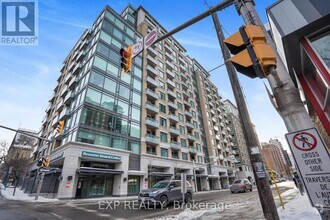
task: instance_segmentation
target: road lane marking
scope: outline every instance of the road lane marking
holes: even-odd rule
[[[65,220],[72,220],[72,219],[64,217],[61,216],[55,213],[49,213],[52,215],[60,219]]]

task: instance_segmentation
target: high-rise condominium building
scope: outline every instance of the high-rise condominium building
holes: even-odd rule
[[[186,55],[186,50],[172,36],[150,47],[134,58],[132,71],[127,74],[121,74],[119,50],[137,41],[157,27],[159,36],[168,32],[141,6],[136,9],[129,5],[120,15],[108,6],[97,17],[91,29],[85,31],[65,60],[54,92],[49,101],[49,106],[42,124],[42,137],[51,139],[60,120],[65,120],[65,128],[53,144],[40,143],[34,157],[35,161],[44,155],[50,154],[52,169],[46,173],[41,193],[52,193],[59,198],[75,198],[114,195],[112,196],[136,195],[140,189],[149,187],[160,180],[179,178],[181,173],[187,174],[187,178],[197,190],[226,189],[235,178],[235,159],[232,152],[233,138],[230,134],[229,123],[221,98],[215,86],[210,82],[208,73],[197,61]],[[30,168],[28,193],[36,190],[37,169],[35,162]]]
[[[244,131],[239,114],[237,107],[229,100],[225,100],[224,102],[226,107],[226,112],[229,118],[229,121],[230,133],[234,138],[234,145],[232,146],[233,150],[233,155],[235,155],[235,159],[237,171],[238,178],[241,179],[245,178],[250,180],[251,182],[255,182],[253,171],[251,164],[248,150],[247,141],[246,142]]]

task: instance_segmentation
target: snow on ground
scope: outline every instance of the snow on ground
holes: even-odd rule
[[[318,213],[317,209],[313,208],[310,203],[306,194],[302,196],[298,193],[295,198],[289,202],[285,204],[285,208],[283,211],[281,207],[278,208],[278,213],[280,217],[281,220],[293,220],[297,219],[302,220],[311,220],[309,219],[317,220],[321,220],[320,214]]]
[[[34,202],[35,197],[34,196],[32,197],[28,196],[28,194],[26,194],[18,188],[16,188],[15,196],[13,196],[13,194],[14,188],[10,187],[7,187],[6,190],[2,184],[0,184],[0,192],[4,198],[5,198],[9,200],[18,200],[25,201]],[[58,199],[50,199],[39,196],[38,200],[35,202],[45,202],[58,201]]]

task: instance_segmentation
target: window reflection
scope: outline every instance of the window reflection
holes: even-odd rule
[[[329,69],[330,69],[330,31],[327,31],[327,32],[317,37],[310,40],[312,44],[316,51]]]

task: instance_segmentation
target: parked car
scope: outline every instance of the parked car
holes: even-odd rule
[[[286,178],[282,177],[281,179],[280,177],[280,182],[286,182],[288,180]]]
[[[152,188],[146,189],[141,190],[138,196],[138,200],[139,202],[156,204],[156,205],[160,205],[161,207],[165,207],[170,203],[176,201],[183,201],[183,195],[181,192],[181,180],[162,180],[164,181],[157,182]],[[193,191],[192,187],[189,182],[186,182],[186,185],[187,191],[185,195],[185,202],[188,203],[192,200]]]
[[[237,179],[239,180],[235,180],[230,187],[230,189],[231,193],[238,192],[246,192],[248,190],[252,191],[252,186],[251,182],[247,179]]]

